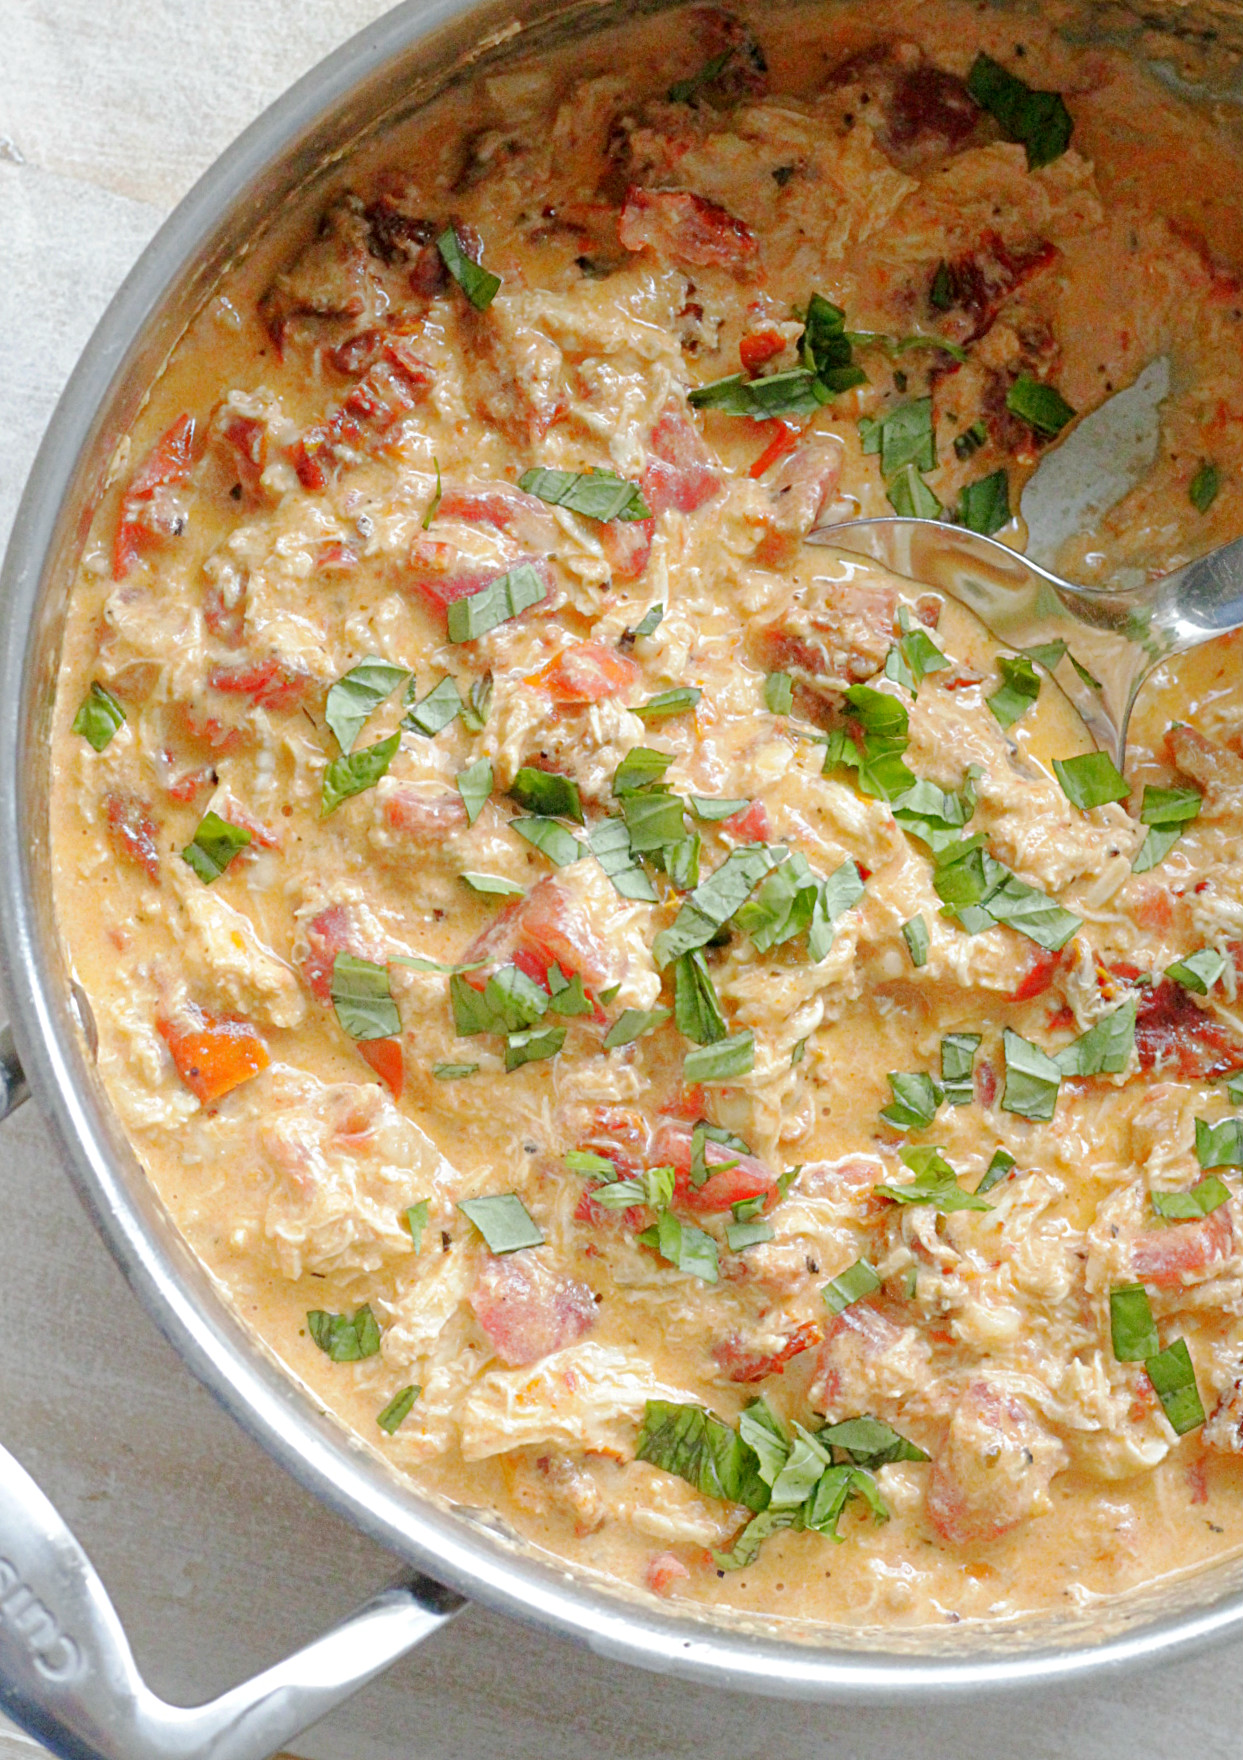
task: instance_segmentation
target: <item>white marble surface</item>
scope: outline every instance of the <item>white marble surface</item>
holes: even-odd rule
[[[33,1105],[0,1129],[0,1289],[6,1346],[0,1354],[0,1437],[33,1471],[85,1541],[114,1595],[152,1684],[185,1702],[218,1690],[324,1628],[389,1575],[392,1561],[301,1492],[213,1405],[138,1308],[79,1208]],[[383,10],[382,0],[0,0],[0,543],[6,536],[28,466],[60,388],[106,301],[167,210],[222,147],[299,73]],[[1002,1755],[1028,1760],[1146,1760],[1186,1751],[1201,1760],[1233,1760],[1243,1749],[1243,1646],[1096,1691],[1061,1692],[936,1711],[811,1709],[690,1688],[611,1665],[511,1622],[473,1611],[295,1746],[309,1760],[690,1760],[707,1752],[742,1760],[893,1760],[995,1760]],[[27,1742],[0,1730],[0,1760],[31,1756]]]

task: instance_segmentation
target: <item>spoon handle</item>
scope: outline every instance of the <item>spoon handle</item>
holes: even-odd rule
[[[1152,618],[1154,632],[1160,631],[1167,652],[1183,652],[1215,636],[1243,627],[1243,538],[1212,551],[1158,582],[1159,594]]]

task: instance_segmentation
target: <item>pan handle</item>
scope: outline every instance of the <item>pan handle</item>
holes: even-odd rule
[[[173,1707],[156,1697],[142,1680],[118,1617],[84,1550],[24,1469],[0,1446],[0,1709],[64,1760],[264,1760],[445,1624],[466,1604],[459,1595],[417,1574],[379,1593],[338,1627],[279,1664],[208,1704],[189,1709]]]
[[[29,1086],[15,1044],[10,1026],[4,1023],[0,1028],[0,1120],[6,1118],[29,1098]]]

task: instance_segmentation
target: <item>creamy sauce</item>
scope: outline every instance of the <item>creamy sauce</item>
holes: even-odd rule
[[[1054,683],[1007,730],[987,703],[1002,682],[995,645],[964,612],[868,565],[801,542],[811,525],[892,510],[867,424],[931,396],[936,460],[918,478],[951,510],[967,486],[1004,470],[1011,509],[1047,441],[1005,401],[1026,377],[1086,413],[1167,350],[1176,368],[1156,464],[1064,565],[1087,580],[1163,571],[1243,530],[1240,149],[1114,51],[1071,46],[1037,18],[944,2],[765,12],[758,31],[709,10],[648,22],[459,89],[358,156],[227,279],[175,353],[118,460],[82,558],[59,681],[53,815],[58,921],[98,1024],[100,1070],[139,1155],[188,1240],[245,1318],[322,1404],[431,1492],[500,1514],[517,1532],[588,1569],[683,1598],[826,1622],[926,1626],[1089,1604],[1236,1548],[1242,1540],[1243,1217],[1236,1169],[1216,1168],[1230,1196],[1205,1218],[1161,1224],[1150,1195],[1195,1186],[1194,1122],[1233,1116],[1219,1076],[1243,1065],[1240,644],[1218,641],[1152,681],[1132,732],[1130,802],[1073,806],[1051,768],[1090,746]],[[805,928],[770,947],[743,914],[703,957],[728,1035],[754,1035],[754,1066],[699,1085],[682,1072],[697,1047],[672,1017],[611,1050],[602,1037],[626,1010],[674,1009],[674,969],[654,957],[692,882],[647,862],[649,901],[622,896],[592,853],[560,866],[511,828],[524,766],[572,779],[590,836],[624,809],[615,772],[633,747],[663,752],[675,795],[755,804],[729,818],[686,810],[703,880],[743,845],[790,851],[821,881],[858,874],[815,958]],[[717,1568],[752,1512],[635,1455],[649,1400],[709,1409],[731,1424],[758,1394],[791,1432],[871,1414],[927,1456],[875,1468],[884,1522],[855,1496],[839,1532],[775,1531],[744,1569]],[[906,712],[908,769],[966,802],[992,858],[1079,922],[1060,948],[942,915],[929,852],[864,775],[822,764],[863,683]],[[492,694],[475,720],[404,732],[402,683],[374,705],[354,749],[401,734],[386,775],[323,815],[330,687],[369,655],[413,675],[419,701],[446,675]],[[793,371],[810,295],[837,302],[867,380],[781,426],[688,405],[688,391],[739,372]],[[517,970],[548,988],[578,975],[593,1006],[538,1021],[566,1031],[558,1054],[505,1071],[506,1034],[457,1035],[448,977],[401,960]],[[1005,1109],[1005,1029],[1052,1055],[1124,1007],[1138,1020],[1116,1071],[1063,1079],[1051,1121]],[[961,85],[980,50],[1070,106],[1071,147],[1034,172]],[[1208,1423],[1175,1435],[1142,1364],[1114,1358],[1109,1290],[1144,1283],[1164,1346],[1185,1339]],[[531,468],[609,470],[640,486],[652,519],[604,523],[517,490]],[[980,1035],[966,1092],[922,1127],[887,1124],[891,1072],[939,1074],[943,1039]],[[978,1210],[898,1203],[874,1189],[911,1181],[902,1151],[937,1144],[969,1194],[1003,1147],[1015,1162]],[[445,605],[528,563],[543,600],[474,640],[448,641]],[[1200,813],[1158,866],[1135,873],[1142,785],[1201,789]],[[354,1039],[330,997],[336,955],[369,962],[399,1029]],[[544,1244],[493,1257],[460,1201],[515,1194]],[[209,809],[252,838],[209,886],[180,854]],[[482,312],[445,273],[434,240],[451,221],[502,287]],[[883,673],[901,612],[946,659],[912,691]],[[603,1156],[623,1178],[672,1164],[676,1192],[611,1210],[592,1197]],[[334,1362],[307,1314],[351,1316],[369,1305],[380,1348]],[[711,1282],[638,1239],[664,1207],[712,1258]],[[93,680],[119,701],[126,720],[99,752],[70,726]],[[1204,947],[1221,951],[1223,972],[1201,998],[1161,974]],[[861,1259],[880,1285],[834,1317],[822,1291]],[[759,1197],[770,1238],[730,1248],[731,1197]],[[747,1151],[712,1145],[696,1185],[690,1130],[702,1118],[742,1139]],[[494,787],[470,824],[456,778],[487,759]],[[663,94],[727,50],[721,75],[680,104]],[[634,709],[689,684],[693,706],[647,722]],[[408,1387],[421,1392],[389,1435],[376,1419]],[[1206,461],[1221,481],[1206,512],[1189,495]],[[770,671],[790,674],[789,712],[764,693]],[[902,928],[919,918],[930,942],[917,967]],[[514,897],[470,888],[462,873],[499,877]],[[406,1210],[428,1206],[417,1253]]]

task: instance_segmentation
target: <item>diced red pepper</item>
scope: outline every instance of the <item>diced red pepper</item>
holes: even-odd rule
[[[362,1057],[375,1072],[395,1100],[400,1100],[404,1082],[404,1068],[402,1044],[398,1037],[356,1041],[356,1048]]]
[[[270,1056],[265,1043],[253,1026],[243,1019],[214,1017],[203,1010],[197,1021],[187,1024],[160,1019],[156,1024],[169,1049],[181,1079],[200,1101],[206,1104],[221,1097],[261,1072],[270,1063]]]
[[[122,501],[113,554],[113,579],[123,580],[145,546],[159,536],[143,518],[144,504],[150,502],[158,489],[186,481],[193,463],[194,417],[183,413],[156,443],[131,481]]]

